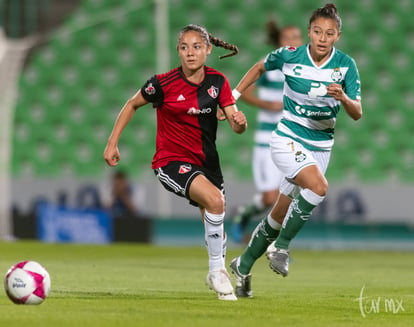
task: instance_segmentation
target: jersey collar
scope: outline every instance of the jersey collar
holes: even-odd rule
[[[187,83],[192,86],[196,87],[200,87],[202,85],[206,78],[207,72],[207,66],[204,65],[204,78],[201,82],[200,84],[194,83],[188,80],[184,73],[183,74],[182,66],[179,66],[178,68],[181,78]]]
[[[335,54],[336,50],[336,49],[334,46],[331,53],[328,59],[320,66],[316,65],[310,53],[310,44],[308,44],[306,48],[307,53],[308,57],[312,64],[315,68],[320,69],[324,68],[331,60]]]

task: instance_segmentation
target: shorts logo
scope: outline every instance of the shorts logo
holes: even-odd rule
[[[181,165],[179,168],[179,174],[183,174],[187,173],[191,171],[192,167],[191,165]]]
[[[219,89],[213,86],[211,86],[207,91],[210,96],[211,97],[215,99],[216,98],[217,98],[219,91]]]
[[[295,161],[298,162],[303,162],[306,158],[306,154],[300,151],[297,151],[295,154]]]
[[[153,83],[149,83],[147,87],[146,86],[145,91],[148,95],[152,95],[156,93],[156,89],[155,88],[152,84]]]

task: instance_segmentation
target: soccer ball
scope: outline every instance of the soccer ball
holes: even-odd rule
[[[5,290],[11,301],[17,304],[40,304],[45,300],[49,293],[51,285],[51,282],[49,274],[45,268],[37,262],[33,261],[22,261],[12,266],[6,274],[4,281]]]

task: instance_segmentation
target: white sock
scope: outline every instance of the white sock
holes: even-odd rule
[[[256,194],[253,198],[253,203],[256,208],[261,211],[265,209],[265,207],[262,200],[263,198],[262,194]]]
[[[270,212],[267,217],[267,221],[271,228],[275,230],[281,230],[282,225],[280,224],[271,217]]]
[[[205,210],[204,220],[205,232],[205,237],[209,259],[209,271],[220,269],[225,267],[224,262],[223,253],[223,249],[224,217],[224,213],[220,214],[213,214]]]

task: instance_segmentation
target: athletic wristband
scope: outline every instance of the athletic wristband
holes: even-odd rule
[[[233,89],[232,92],[232,94],[234,98],[236,101],[240,98],[241,94],[237,89]]]

